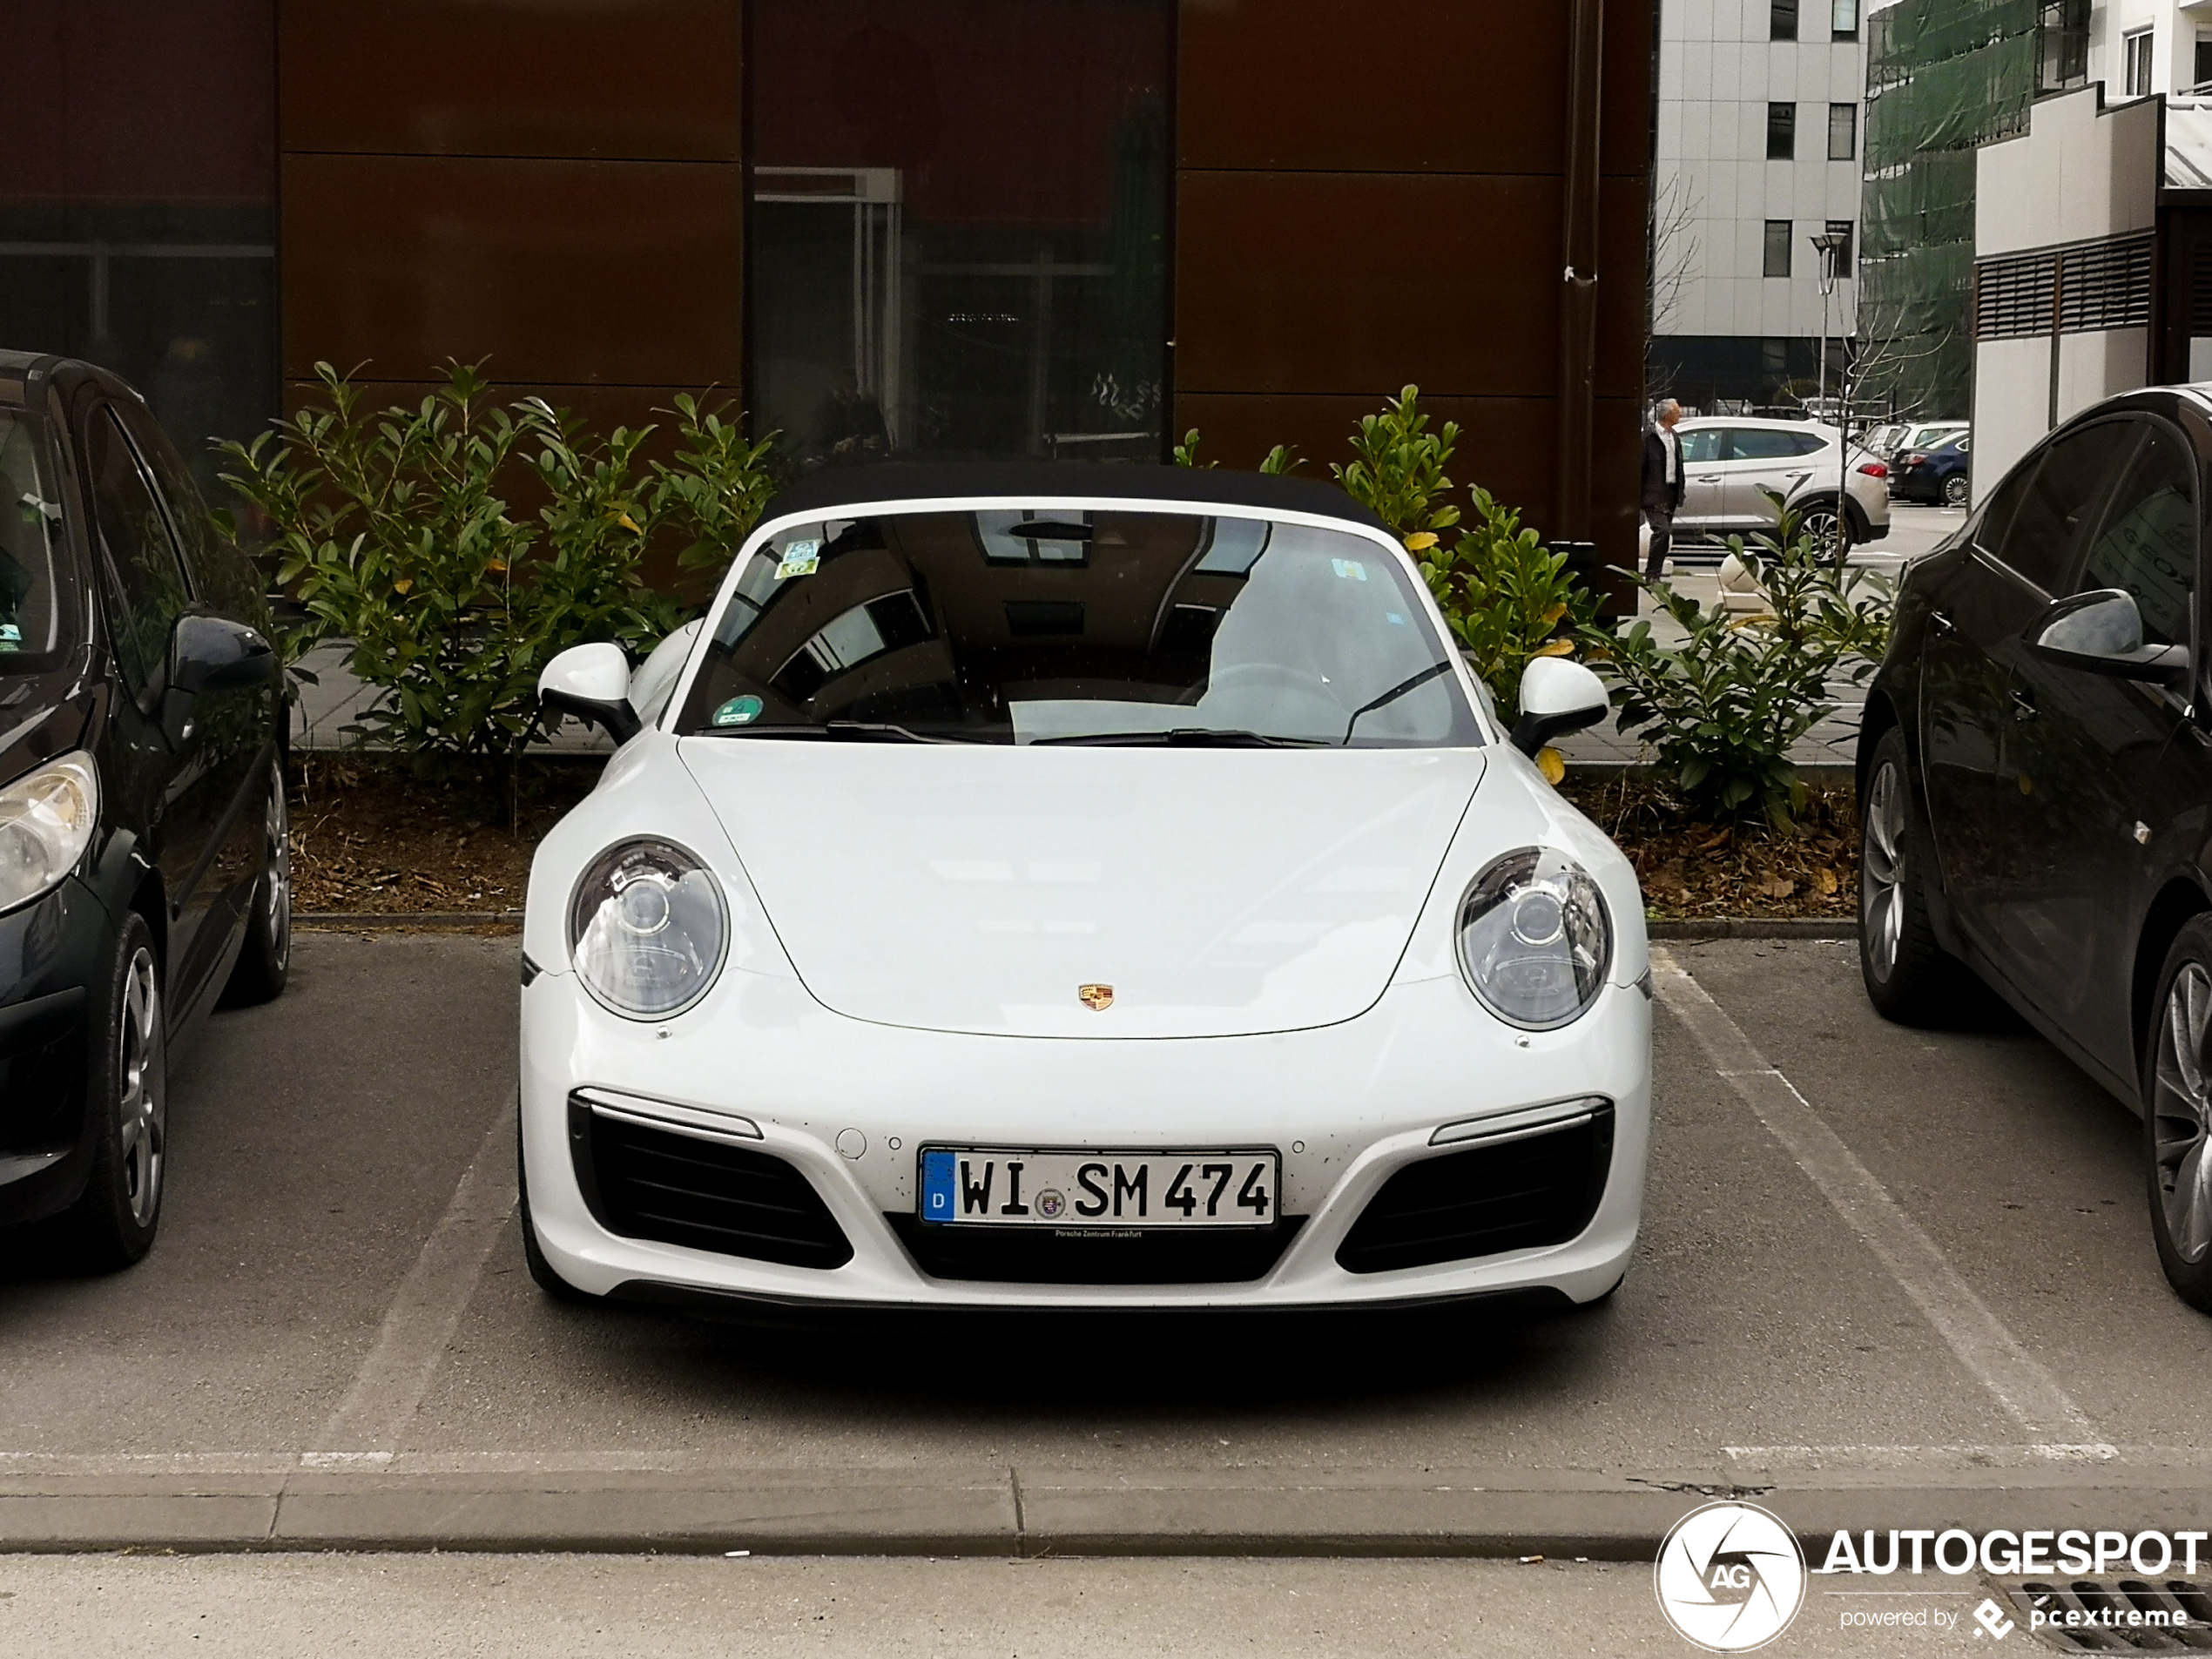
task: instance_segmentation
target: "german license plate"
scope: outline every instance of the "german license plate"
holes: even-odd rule
[[[1144,1152],[1030,1150],[1005,1149],[927,1147],[921,1150],[920,1219],[929,1224],[1008,1227],[1193,1229],[1269,1226],[1276,1223],[1280,1157],[1275,1150]]]

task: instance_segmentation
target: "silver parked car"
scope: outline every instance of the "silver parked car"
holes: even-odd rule
[[[1686,491],[1673,527],[1684,541],[1772,529],[1777,517],[1765,491],[1780,496],[1786,508],[1797,514],[1802,529],[1817,538],[1833,535],[1840,482],[1849,540],[1858,544],[1885,538],[1891,526],[1886,463],[1854,445],[1846,458],[1837,428],[1811,422],[1746,416],[1716,416],[1683,420],[1676,429],[1683,446]]]

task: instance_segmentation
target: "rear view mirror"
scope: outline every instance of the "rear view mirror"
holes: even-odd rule
[[[2054,603],[2029,626],[2026,635],[2027,650],[2038,658],[2079,671],[2164,685],[2180,685],[2187,677],[2188,652],[2186,646],[2146,644],[2141,612],[2134,597],[2123,589],[2105,589],[2071,596]]]
[[[620,646],[602,641],[573,647],[556,656],[543,671],[538,685],[539,701],[546,707],[603,727],[617,745],[629,741],[643,726],[629,698],[631,676],[628,659]]]
[[[1537,658],[1527,664],[1518,689],[1521,713],[1510,735],[1513,745],[1531,757],[1554,738],[1599,723],[1609,711],[1609,701],[1602,682],[1586,666],[1558,658]]]
[[[179,618],[171,637],[165,690],[162,692],[160,714],[163,730],[173,745],[190,739],[195,725],[198,696],[204,692],[250,689],[273,678],[278,671],[278,657],[268,641],[253,628],[227,618],[189,613]]]

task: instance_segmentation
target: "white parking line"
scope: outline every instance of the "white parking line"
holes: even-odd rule
[[[1909,1217],[1874,1176],[1669,952],[1656,947],[1651,953],[1655,991],[1662,1005],[1690,1032],[1718,1074],[1753,1111],[1842,1217],[1865,1243],[1946,1342],[1962,1365],[1987,1388],[2007,1414],[2038,1440],[2092,1446],[2101,1440],[2088,1419],[1970,1287],[1926,1233]]]
[[[344,1467],[388,1462],[412,1421],[517,1198],[514,1105],[503,1101],[448,1204],[388,1310],[374,1343],[320,1435],[300,1460],[309,1467]]]

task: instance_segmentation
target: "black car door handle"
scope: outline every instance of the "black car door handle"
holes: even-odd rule
[[[1939,632],[1946,635],[1956,633],[1955,625],[1946,613],[1932,609],[1929,613],[1929,619],[1932,626]]]
[[[2024,688],[2015,685],[2010,689],[2010,698],[2015,721],[2026,721],[2034,719],[2038,712],[2036,705],[2031,693]]]

